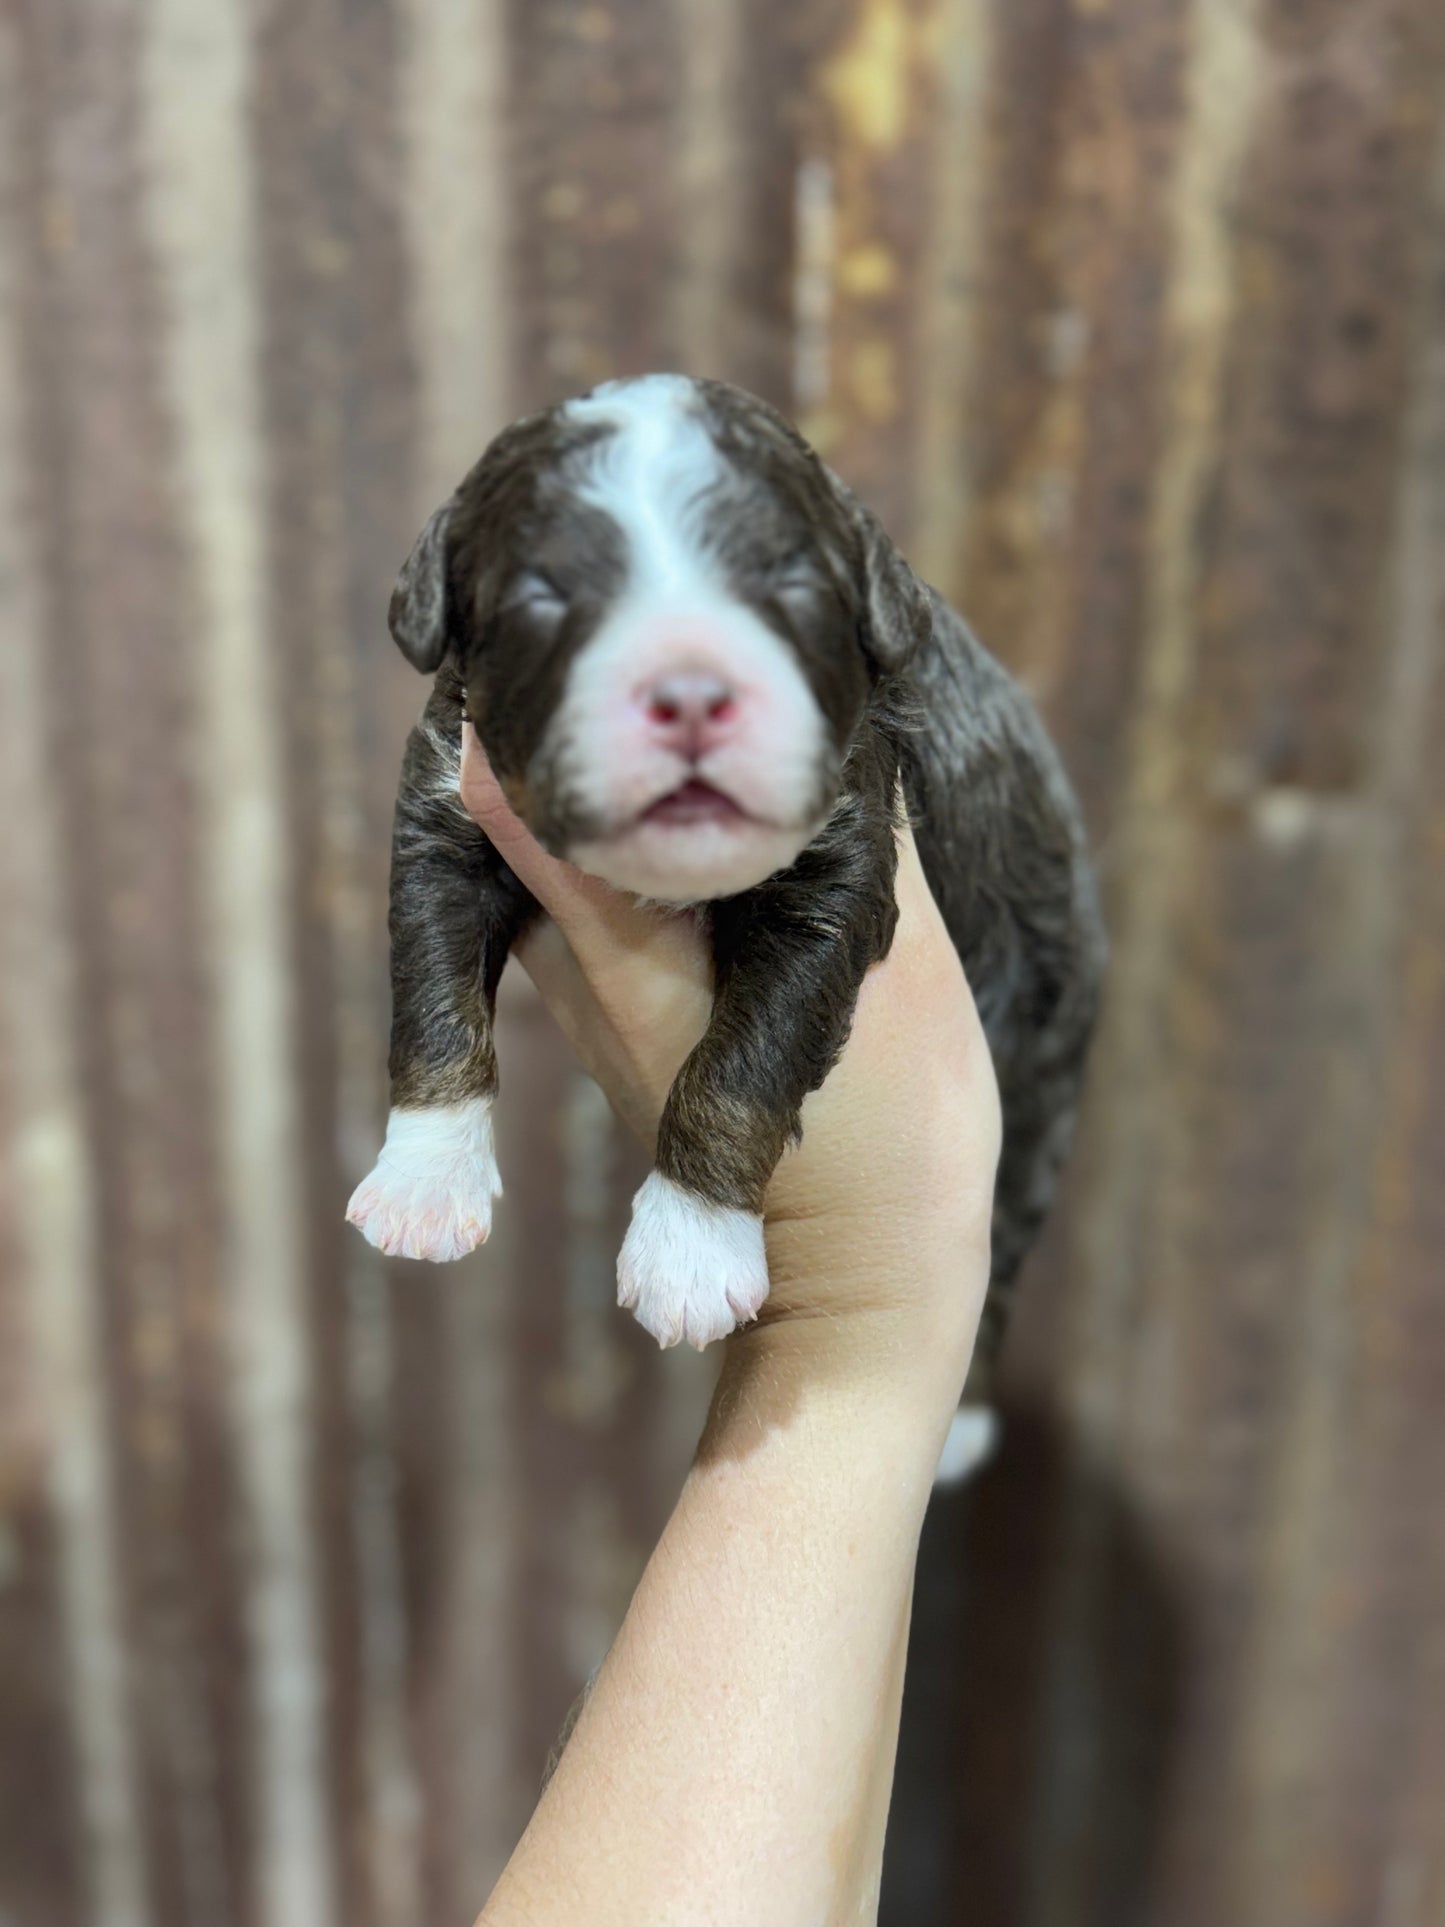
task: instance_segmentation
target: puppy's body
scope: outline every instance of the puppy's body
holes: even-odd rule
[[[932,637],[912,672],[929,722],[913,741],[907,787],[924,872],[962,961],[985,1028],[999,1081],[1004,1131],[993,1214],[991,1281],[979,1346],[979,1371],[987,1370],[1002,1337],[1010,1287],[1047,1214],[1071,1140],[1105,958],[1104,932],[1078,808],[1052,745],[1026,695],[934,591]]]
[[[392,1116],[382,1157],[349,1211],[374,1243],[412,1256],[455,1257],[485,1237],[497,1183],[488,1116],[496,1085],[490,1011],[503,960],[536,906],[459,804],[460,723],[471,716],[508,798],[545,845],[623,888],[672,901],[706,901],[716,970],[714,1018],[671,1091],[659,1135],[658,1168],[639,1194],[619,1266],[619,1297],[662,1342],[706,1343],[756,1313],[768,1289],[761,1230],[762,1196],[808,1091],[820,1085],[845,1041],[861,977],[893,937],[896,797],[903,790],[930,885],[967,970],[1000,1075],[1005,1137],[995,1208],[993,1281],[980,1358],[995,1349],[1008,1287],[1046,1212],[1070,1137],[1104,950],[1076,804],[1028,699],[780,416],[725,385],[657,376],[607,388],[507,430],[423,533],[393,600],[393,633],[418,666],[439,672],[404,766],[394,842]]]

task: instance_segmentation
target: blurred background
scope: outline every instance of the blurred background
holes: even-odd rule
[[[1426,0],[10,0],[0,10],[0,1469],[0,1921],[7,1927],[389,1927],[471,1920],[524,1821],[562,1714],[603,1652],[685,1466],[709,1387],[708,1361],[658,1354],[612,1303],[613,1260],[640,1165],[522,983],[505,987],[501,1153],[509,1191],[488,1251],[449,1270],[382,1262],[341,1219],[384,1119],[386,845],[401,742],[424,694],[385,632],[390,581],[422,519],[508,418],[609,376],[669,367],[734,378],[788,409],[1039,699],[1086,802],[1116,947],[1107,1013],[1068,1195],[1028,1273],[1008,1356],[1004,1451],[974,1490],[936,1500],[925,1537],[883,1920],[893,1927],[1440,1927],[1445,1896],[1445,11]]]

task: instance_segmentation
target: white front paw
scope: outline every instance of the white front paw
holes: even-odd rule
[[[391,1255],[442,1262],[459,1259],[484,1242],[490,1232],[492,1200],[502,1192],[494,1153],[489,1100],[476,1099],[455,1105],[391,1111],[385,1143],[374,1169],[355,1189],[345,1215],[374,1246]]]
[[[757,1315],[769,1288],[761,1217],[741,1210],[713,1204],[654,1171],[634,1197],[632,1219],[618,1262],[618,1299],[665,1348],[685,1339],[699,1350]]]

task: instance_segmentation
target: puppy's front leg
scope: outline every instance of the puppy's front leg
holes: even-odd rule
[[[390,1058],[391,1106],[384,1146],[375,1167],[353,1193],[346,1215],[370,1241],[389,1254],[441,1261],[460,1258],[484,1241],[490,1231],[492,1200],[501,1190],[493,1148],[491,1110],[497,1087],[493,1016],[496,987],[511,944],[537,906],[460,804],[458,789],[461,720],[459,694],[442,679],[407,747],[393,840],[390,917],[393,1012]]]
[[[897,853],[890,811],[851,798],[794,867],[746,894],[715,905],[713,939],[717,983],[710,1025],[672,1085],[659,1129],[656,1167],[635,1197],[631,1224],[619,1260],[619,1299],[664,1347],[685,1340],[700,1348],[756,1316],[769,1290],[762,1226],[763,1194],[787,1143],[798,1136],[802,1100],[823,1082],[847,1039],[859,988],[867,967],[887,953],[896,920],[894,889]]]

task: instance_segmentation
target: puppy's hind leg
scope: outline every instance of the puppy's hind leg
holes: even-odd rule
[[[373,1244],[390,1255],[444,1261],[460,1258],[487,1239],[493,1203],[501,1188],[493,1147],[491,1112],[498,1084],[493,1035],[494,994],[510,944],[536,906],[459,803],[456,787],[460,716],[448,713],[438,692],[409,743],[393,839],[391,910],[393,1017],[390,1059],[391,1107],[383,1150],[351,1198],[346,1216]]]

